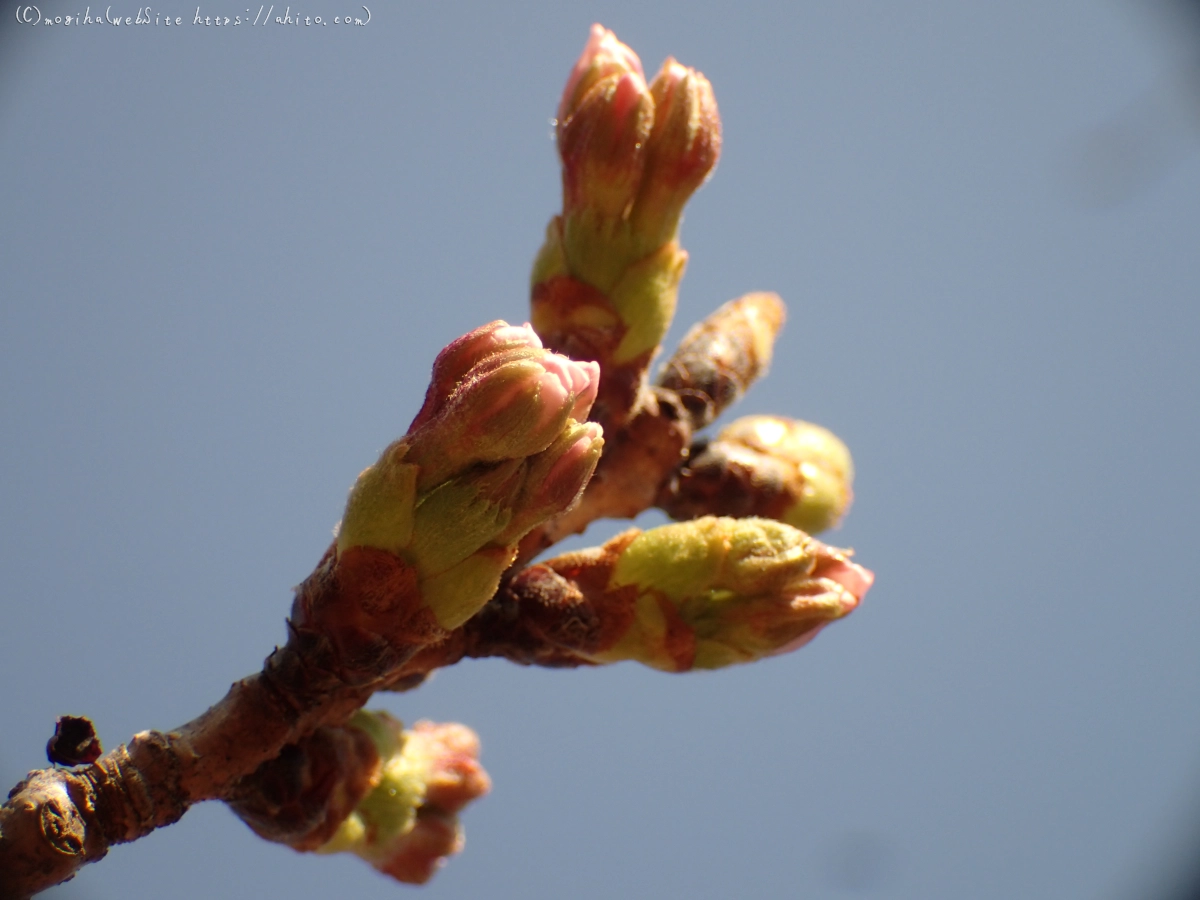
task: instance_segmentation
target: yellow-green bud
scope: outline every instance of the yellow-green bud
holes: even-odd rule
[[[425,883],[447,855],[460,851],[463,842],[456,815],[465,805],[490,790],[490,780],[478,762],[479,746],[477,736],[463,725],[420,722],[410,731],[404,731],[401,723],[385,712],[359,710],[348,724],[368,734],[379,752],[380,762],[371,789],[341,824],[331,839],[316,851],[324,853],[353,852],[387,875],[409,883]]]
[[[595,656],[601,663],[631,658],[667,671],[720,667],[789,651],[809,641],[824,625],[853,611],[873,580],[872,573],[850,562],[845,553],[826,546],[786,524],[767,519],[704,518],[642,532],[624,548],[613,569],[608,588],[610,594],[632,587],[636,592],[633,620],[627,632],[610,648]]]
[[[791,502],[779,516],[783,521],[810,533],[822,531],[837,524],[848,510],[853,498],[852,486],[854,474],[852,458],[846,445],[830,431],[812,423],[775,416],[750,416],[735,421],[719,433],[717,442],[741,446],[773,458],[790,468],[789,489]]]

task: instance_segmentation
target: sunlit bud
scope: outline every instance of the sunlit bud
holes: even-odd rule
[[[424,406],[406,437],[388,447],[376,464],[361,473],[350,495],[338,536],[338,547],[370,546],[397,552],[411,540],[416,497],[471,465],[523,457],[540,452],[556,438],[570,418],[585,419],[599,387],[599,367],[594,363],[577,363],[542,349],[540,340],[529,326],[511,326],[499,320],[455,340],[437,356]]]
[[[720,667],[785,652],[807,643],[824,625],[853,611],[872,583],[873,574],[849,561],[846,553],[827,546],[788,525],[770,520],[705,517],[694,521],[661,527],[641,533],[621,551],[608,584],[609,594],[630,587],[637,592],[630,629],[611,648],[597,655],[598,662],[630,658],[667,671]]]
[[[511,543],[517,541],[536,525],[549,516],[570,509],[582,494],[600,458],[604,444],[602,428],[594,422],[570,423],[551,446],[541,453],[528,459],[528,469],[520,495],[514,505],[518,512],[498,539],[499,543]]]
[[[425,490],[470,465],[530,456],[545,449],[560,433],[569,419],[586,419],[599,384],[599,366],[593,362],[576,362],[544,350],[531,357],[525,349],[496,354],[481,366],[481,373],[473,370],[450,397],[439,414],[406,438],[409,447],[406,460],[419,465],[418,490]]]
[[[632,49],[620,42],[612,31],[593,23],[588,40],[567,81],[557,111],[557,119],[561,122],[570,116],[577,104],[597,82],[612,75],[635,73],[644,79],[642,64]]]
[[[387,447],[376,464],[363,471],[352,488],[334,547],[316,571],[297,590],[291,621],[296,633],[318,633],[336,656],[339,675],[352,682],[380,676],[469,619],[496,593],[502,573],[513,563],[521,537],[576,501],[593,472],[603,445],[600,426],[585,422],[597,394],[600,370],[597,362],[576,362],[546,350],[528,326],[514,328],[497,321],[454,342],[438,357],[425,409],[408,435]]]
[[[439,353],[433,365],[431,379],[422,408],[410,426],[410,431],[422,424],[438,412],[457,387],[474,367],[493,355],[507,351],[524,349],[541,350],[542,344],[536,333],[528,325],[516,326],[497,320],[454,340]]]
[[[646,143],[653,124],[653,101],[641,76],[635,73],[605,78],[594,86],[567,118],[559,123],[558,145],[562,168],[563,198],[562,239],[572,274],[602,290],[607,290],[626,264],[640,257],[628,232],[628,220],[642,183]]]
[[[852,486],[854,471],[850,452],[844,443],[828,430],[812,423],[775,416],[751,416],[737,420],[718,434],[717,443],[736,445],[772,458],[787,467],[788,475],[784,485],[787,495],[787,505],[780,510],[778,516],[781,520],[810,533],[818,532],[838,524],[853,500]]]
[[[754,292],[727,302],[688,331],[659,375],[658,384],[679,393],[697,429],[707,426],[726,408],[739,400],[751,384],[765,373],[771,360],[774,342],[785,320],[786,310],[780,298],[774,293]]]
[[[475,734],[463,725],[420,722],[410,731],[403,731],[400,723],[385,712],[358,711],[349,724],[371,736],[381,758],[372,787],[319,852],[353,852],[384,873],[407,883],[425,883],[443,862],[445,857],[462,850],[463,840],[456,814],[469,802],[489,792],[490,780],[478,762],[479,744]]]
[[[559,106],[556,133],[559,152],[563,165],[564,211],[568,218],[585,209],[602,220],[623,220],[637,193],[641,178],[645,143],[654,123],[654,107],[639,60],[631,50],[598,26],[594,26],[588,44],[569,78]]]
[[[714,94],[708,80],[700,73],[668,58],[649,88],[655,103],[655,121],[649,141],[641,191],[635,205],[632,227],[647,248],[652,249],[674,237],[684,205],[697,188],[711,175],[719,157],[721,145],[721,124]]]

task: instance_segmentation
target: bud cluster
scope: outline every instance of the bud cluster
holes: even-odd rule
[[[711,86],[702,74],[669,58],[649,84],[636,54],[597,24],[570,76],[557,109],[556,136],[562,166],[563,210],[548,226],[545,242],[534,264],[532,316],[536,329],[554,348],[605,363],[605,378],[620,381],[623,367],[632,370],[629,380],[638,380],[669,327],[687,257],[676,239],[685,202],[712,173],[721,149],[720,120]],[[633,402],[627,385],[617,383],[611,403],[600,391],[605,412]]]
[[[386,448],[377,463],[362,472],[351,490],[333,549],[297,593],[292,620],[298,634],[315,634],[334,648],[338,676],[349,682],[380,678],[426,643],[437,641],[472,616],[495,592],[502,573],[513,561],[519,540],[533,527],[574,504],[594,470],[603,446],[600,426],[584,421],[596,395],[599,373],[596,363],[577,363],[546,350],[532,329],[496,321],[453,342],[436,359],[426,400],[407,435]]]
[[[666,672],[721,668],[791,651],[857,607],[874,582],[873,573],[808,534],[837,524],[852,501],[853,464],[844,443],[820,426],[770,415],[739,419],[711,439],[695,439],[766,370],[786,311],[776,295],[756,292],[731,301],[689,331],[652,386],[646,372],[670,324],[687,258],[677,239],[683,205],[714,170],[721,148],[721,126],[711,87],[703,75],[669,58],[649,83],[636,54],[597,24],[569,78],[558,107],[556,138],[562,165],[563,205],[533,266],[531,326],[495,321],[450,343],[436,358],[423,404],[406,433],[356,478],[332,544],[293,600],[288,643],[269,655],[262,672],[234,684],[224,700],[176,732],[144,732],[104,756],[88,719],[64,717],[46,750],[52,762],[75,768],[31,773],[0,809],[0,896],[26,896],[66,879],[109,847],[175,820],[193,803],[220,797],[259,835],[302,851],[354,853],[397,881],[423,883],[464,844],[457,813],[491,788],[474,733],[462,725],[420,722],[408,732],[390,714],[360,709],[377,690],[411,690],[436,669],[469,657],[502,657],[524,664],[565,667],[633,660]],[[681,522],[645,531],[631,529],[602,545],[527,566],[543,550],[599,518],[631,518],[656,505]]]
[[[381,871],[405,883],[421,884],[428,881],[448,856],[460,852],[465,844],[457,815],[468,803],[490,791],[491,781],[478,762],[479,742],[473,731],[463,725],[418,722],[411,731],[404,731],[400,722],[385,712],[360,710],[351,718],[350,727],[367,733],[380,756],[368,789],[328,841],[316,849],[319,853],[353,852]]]
[[[595,362],[578,363],[544,350],[536,334],[528,327],[514,328],[499,320],[450,344],[436,360],[426,401],[407,436],[386,449],[377,463],[361,473],[350,495],[336,542],[339,554],[360,546],[387,551],[403,558],[416,574],[422,601],[444,629],[454,629],[469,617],[494,593],[502,572],[512,561],[517,543],[532,527],[575,502],[595,467],[603,445],[600,427],[584,421],[596,395],[600,369]]]

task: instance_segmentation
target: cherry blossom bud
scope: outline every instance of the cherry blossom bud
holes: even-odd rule
[[[604,370],[596,417],[607,425],[620,426],[633,407],[647,369],[671,322],[687,258],[676,237],[684,203],[714,169],[721,148],[720,120],[711,87],[703,76],[669,58],[652,85],[647,85],[639,59],[611,33],[597,24],[568,81],[558,108],[557,136],[563,181],[563,213],[552,219],[532,270],[531,318],[547,346],[576,358],[597,360]]]
[[[502,320],[497,320],[454,340],[439,353],[433,365],[432,376],[423,407],[410,426],[410,431],[422,424],[440,411],[446,401],[474,367],[495,354],[517,350],[542,350],[542,344],[536,333],[528,325],[512,326]]]
[[[568,79],[559,104],[557,115],[559,123],[568,118],[578,102],[586,95],[597,82],[609,76],[635,73],[644,79],[644,72],[639,58],[630,48],[619,41],[613,32],[598,24],[593,24],[587,42]]]
[[[476,613],[497,590],[502,573],[514,562],[518,542],[527,532],[574,503],[594,471],[603,443],[599,425],[584,423],[597,394],[600,367],[594,362],[578,363],[543,349],[532,329],[495,322],[452,343],[438,356],[425,406],[408,435],[387,447],[376,464],[363,471],[352,488],[333,550],[298,590],[291,625],[299,632],[319,632],[335,650],[344,680],[370,679],[387,673],[376,669],[398,665],[423,646],[441,639]]]
[[[601,427],[594,422],[569,424],[549,448],[528,460],[529,465],[519,498],[515,502],[516,514],[499,540],[507,543],[517,541],[547,517],[572,508],[584,490],[600,458],[604,444]]]
[[[684,205],[697,188],[711,176],[719,157],[721,145],[721,125],[714,94],[708,80],[694,69],[683,66],[669,57],[649,88],[655,103],[655,121],[647,147],[647,156],[641,190],[635,205],[632,228],[644,246],[652,250],[675,237]]]
[[[571,419],[586,419],[599,384],[599,366],[593,362],[576,362],[546,351],[534,352],[524,349],[498,353],[470,371],[447,401],[439,414],[407,437],[406,461],[419,465],[418,488],[424,490],[467,466],[533,455],[548,447]]]
[[[738,419],[719,433],[716,444],[738,447],[778,462],[785,468],[781,483],[786,499],[776,518],[810,533],[815,533],[837,525],[850,507],[853,497],[852,487],[854,472],[852,458],[846,445],[826,428],[807,422],[776,416],[752,416]]]
[[[385,712],[358,711],[350,720],[350,726],[368,734],[377,748],[380,760],[372,786],[318,853],[351,852],[363,858],[380,871],[406,883],[425,883],[448,856],[461,851],[464,843],[456,815],[465,805],[490,791],[490,780],[478,762],[479,742],[474,733],[463,725],[420,722],[410,731],[403,731],[401,723]]]
[[[595,24],[585,48],[569,78],[558,108],[556,136],[563,167],[564,223],[567,245],[574,245],[580,237],[586,243],[594,233],[608,234],[627,217],[641,185],[645,143],[654,124],[654,105],[638,57],[610,32]]]
[[[610,596],[624,589],[635,591],[633,615],[625,634],[610,648],[595,655],[601,663],[630,658],[667,671],[723,667],[785,652],[806,644],[822,627],[854,610],[873,581],[871,572],[849,561],[847,553],[824,545],[790,526],[770,520],[704,517],[690,522],[666,526],[641,533],[622,549],[607,586]]]

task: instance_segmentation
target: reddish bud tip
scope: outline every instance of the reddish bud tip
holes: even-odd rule
[[[593,24],[587,44],[568,78],[558,108],[557,115],[559,124],[570,116],[579,100],[599,81],[611,75],[636,74],[645,86],[644,73],[640,60],[633,50],[618,40],[613,32],[598,24]]]

